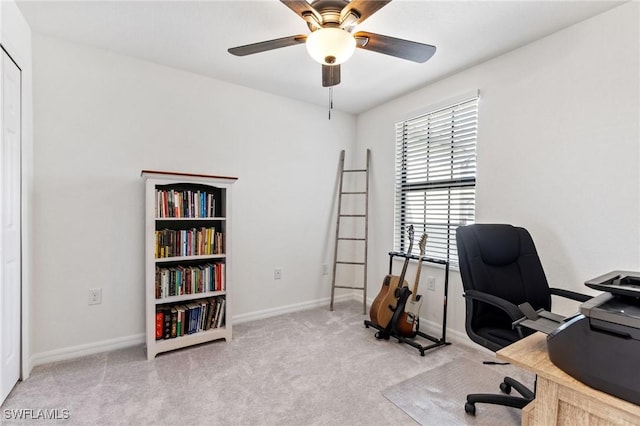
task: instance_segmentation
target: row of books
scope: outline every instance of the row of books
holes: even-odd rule
[[[155,210],[157,218],[206,218],[215,217],[215,198],[214,194],[198,190],[166,190],[156,189],[156,197]]]
[[[155,258],[220,254],[224,254],[224,238],[222,232],[216,232],[215,227],[207,228],[203,227],[183,230],[162,229],[155,231]]]
[[[158,307],[156,310],[156,323],[155,334],[156,340],[169,339],[179,337],[217,328],[224,327],[225,309],[226,299],[222,296],[218,297],[205,299],[190,303]]]
[[[202,265],[166,267],[156,267],[155,278],[155,295],[156,299],[162,299],[167,297],[201,293],[215,291],[222,291],[226,290],[225,276],[225,263],[208,263]]]

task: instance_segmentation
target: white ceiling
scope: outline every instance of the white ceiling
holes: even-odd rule
[[[231,56],[226,48],[293,35],[309,33],[305,22],[277,0],[245,1],[17,1],[18,5],[34,32],[48,35],[104,49],[287,97],[323,106],[328,106],[328,89],[321,87],[321,67],[309,57],[304,46],[298,45],[243,57]],[[333,89],[334,108],[351,113],[360,113],[398,96],[523,45],[619,5],[621,1],[550,0],[542,1],[428,1],[394,0],[364,22],[357,29],[435,45],[438,51],[428,62],[421,64],[358,49],[350,60],[342,66],[342,83]]]

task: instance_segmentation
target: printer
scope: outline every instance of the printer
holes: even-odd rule
[[[578,314],[563,321],[560,326],[547,335],[547,347],[550,360],[558,367],[573,377],[589,386],[633,403],[640,405],[640,272],[614,271],[585,282],[587,286],[605,292],[581,304]]]

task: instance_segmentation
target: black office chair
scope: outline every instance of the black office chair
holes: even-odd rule
[[[511,323],[525,316],[517,305],[527,302],[536,310],[542,308],[547,311],[551,311],[551,295],[556,295],[583,302],[591,298],[586,295],[561,289],[549,288],[541,263],[531,236],[526,229],[504,224],[475,224],[457,227],[456,238],[460,270],[466,302],[466,331],[471,340],[495,352],[500,349],[534,332],[525,328],[513,328]],[[487,403],[522,408],[534,399],[534,393],[519,382],[509,377],[505,377],[499,388],[508,395],[513,387],[521,396],[493,394],[468,394],[464,411],[475,416],[475,403]]]

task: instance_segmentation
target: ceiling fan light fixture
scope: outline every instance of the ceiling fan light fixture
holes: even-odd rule
[[[337,65],[343,63],[351,57],[356,48],[356,40],[349,32],[340,28],[321,28],[309,34],[306,41],[306,45],[309,55],[316,61],[324,65]]]

